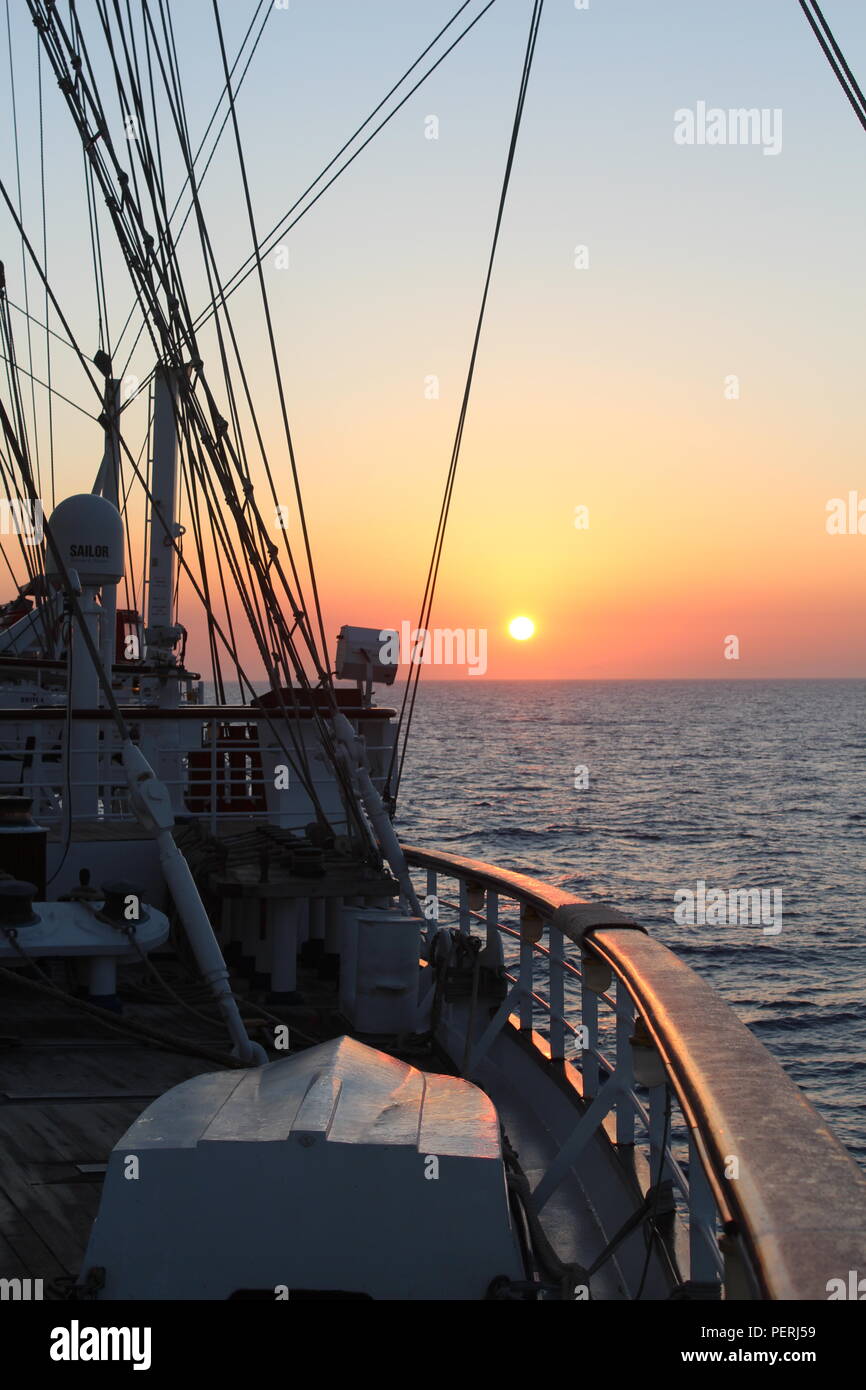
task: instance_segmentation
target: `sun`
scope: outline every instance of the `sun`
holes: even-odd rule
[[[532,637],[535,632],[535,624],[530,618],[523,616],[513,618],[509,625],[509,632],[511,637],[519,641],[525,641]]]

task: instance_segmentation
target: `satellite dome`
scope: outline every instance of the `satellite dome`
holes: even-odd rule
[[[119,511],[109,500],[97,494],[80,494],[64,499],[53,511],[48,526],[66,569],[75,569],[83,585],[116,585],[125,574],[124,551],[124,526]],[[49,544],[46,548],[46,573],[53,578],[61,577]]]

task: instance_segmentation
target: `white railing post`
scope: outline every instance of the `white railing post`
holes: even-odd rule
[[[427,922],[426,931],[426,942],[431,945],[438,929],[439,923],[438,890],[438,879],[437,872],[429,868],[426,872],[426,890],[425,917]],[[432,904],[433,911],[431,916],[427,917],[427,908]]]
[[[562,932],[550,924],[548,930],[549,960],[550,1041],[551,1059],[558,1062],[565,1059],[565,1035],[564,942]]]
[[[469,935],[471,928],[471,921],[468,894],[468,885],[462,877],[459,881],[459,930],[462,935]]]
[[[500,944],[498,926],[499,895],[494,889],[488,889],[486,895],[486,951],[490,953],[490,958],[494,959],[499,956]]]
[[[649,1088],[649,1125],[650,1171],[652,1185],[664,1183],[669,1174],[669,1167],[665,1150],[666,1144],[670,1144],[670,1127],[668,1121],[668,1089],[666,1081]]]
[[[523,908],[521,914],[519,979],[520,989],[519,1017],[521,1031],[531,1031],[533,1019],[533,1002],[532,998],[534,954],[534,943],[532,937],[532,924]]]
[[[719,1263],[715,1253],[716,1213],[715,1201],[692,1134],[689,1139],[688,1205],[689,1209],[689,1245],[690,1281],[694,1283],[711,1284],[720,1282]]]
[[[628,1092],[634,1086],[634,1073],[631,1043],[635,1012],[633,1002],[623,982],[617,978],[616,985],[616,1079],[621,1083],[616,1105],[616,1145],[635,1145],[635,1112],[631,1096]]]

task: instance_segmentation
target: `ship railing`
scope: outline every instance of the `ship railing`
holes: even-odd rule
[[[446,924],[463,935],[484,935],[488,961],[500,951],[507,993],[469,1053],[465,1074],[470,1078],[505,1029],[536,1049],[537,1060],[570,1087],[579,1113],[573,1130],[534,1189],[532,1202],[539,1213],[602,1127],[625,1169],[644,1175],[641,1186],[651,1218],[657,1217],[672,1193],[687,1236],[675,1251],[673,1271],[682,1273],[677,1296],[695,1298],[827,1299],[832,1280],[846,1281],[866,1255],[866,1177],[787,1073],[707,982],[632,919],[605,904],[593,904],[536,879],[476,860],[403,846],[409,867],[426,872],[422,899],[429,941]]]

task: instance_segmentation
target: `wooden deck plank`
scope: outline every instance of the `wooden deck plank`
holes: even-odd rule
[[[0,1234],[3,1238],[5,1247],[14,1253],[16,1268],[7,1276],[3,1270],[3,1277],[17,1277],[20,1271],[18,1266],[23,1266],[24,1276],[51,1280],[68,1272],[42,1238],[26,1220],[4,1191],[0,1190]]]
[[[92,1100],[87,1097],[129,1092],[156,1096],[193,1075],[216,1068],[213,1063],[113,1035],[71,1004],[31,994],[4,978],[0,984],[0,1034],[6,1040],[0,1052],[0,1278],[31,1277],[50,1282],[62,1275],[78,1276],[101,1193],[101,1180],[85,1181],[75,1165],[107,1162],[112,1149],[149,1102],[145,1099]],[[172,1034],[191,1031],[191,1020],[175,1004],[135,1003],[125,1008],[127,1018],[139,1018]],[[75,1092],[85,1098],[60,1102],[37,1098]],[[4,1103],[4,1093],[18,1098]]]

